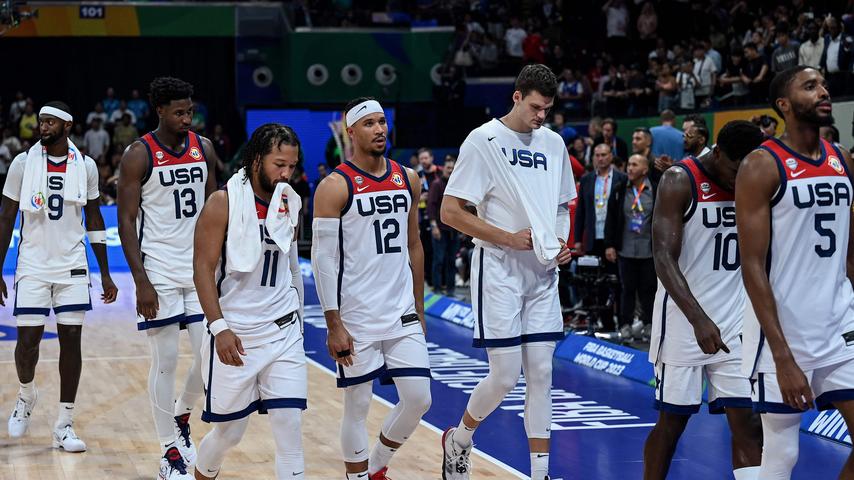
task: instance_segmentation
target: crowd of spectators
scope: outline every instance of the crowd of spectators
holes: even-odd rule
[[[157,127],[157,120],[147,99],[137,89],[133,89],[128,97],[118,96],[113,88],[107,88],[103,99],[96,101],[89,112],[74,112],[74,123],[69,138],[81,151],[95,160],[98,167],[102,203],[108,206],[115,203],[119,163],[124,149],[142,135]],[[0,130],[2,137],[0,144],[0,180],[4,183],[9,164],[18,154],[27,150],[39,139],[37,112],[40,105],[22,91],[17,91],[8,106],[0,98]],[[228,162],[233,153],[231,142],[220,123],[209,125],[207,107],[201,102],[195,100],[193,121],[191,129],[210,138],[221,160]]]

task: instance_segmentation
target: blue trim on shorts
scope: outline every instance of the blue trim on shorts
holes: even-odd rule
[[[479,266],[477,282],[478,282],[477,295],[478,300],[477,319],[479,338],[474,340],[475,343],[479,340],[484,340],[485,335],[484,331],[483,316],[483,291],[482,286],[483,278],[484,248],[479,246],[480,250]],[[477,348],[477,344],[473,345]]]
[[[337,388],[343,388],[368,382],[385,375],[387,370],[385,364],[373,371],[361,376],[348,378],[344,376],[343,366],[338,365],[339,377],[337,380]]]
[[[74,304],[55,307],[53,310],[55,314],[67,312],[88,311],[92,310],[91,299],[90,299],[89,303],[83,304]]]
[[[753,402],[753,411],[758,413],[800,414],[805,412],[794,408],[784,403],[776,402],[769,402],[765,401],[765,394],[764,373],[758,373],[758,395],[759,399],[757,402]]]
[[[186,326],[186,325],[199,322],[203,320],[204,318],[204,314],[195,314],[193,315],[186,315],[184,320],[180,322],[182,326]]]
[[[524,334],[520,337],[522,343],[530,343],[552,341],[562,341],[565,337],[565,333],[562,331],[558,332],[548,332],[529,334]]]
[[[815,405],[817,410],[821,411],[835,408],[833,402],[845,401],[850,400],[854,400],[854,389],[840,389],[826,392],[818,396],[815,400]]]
[[[711,414],[723,414],[727,408],[738,408],[753,409],[753,403],[751,398],[743,397],[728,397],[726,398],[719,398],[708,404],[709,412]]]
[[[153,320],[146,320],[137,323],[137,329],[141,331],[142,330],[146,330],[152,328],[157,328],[176,323],[183,323],[186,317],[184,313],[171,317],[163,319]]]
[[[205,407],[203,410],[203,420],[204,418],[204,412],[211,410],[211,397],[212,381],[214,362],[214,356],[216,355],[215,348],[215,337],[211,335],[209,344],[210,351],[209,366],[209,370],[208,381],[205,390]]]
[[[429,368],[406,367],[408,368],[401,368],[387,369],[380,379],[380,385],[390,385],[394,383],[394,378],[399,377],[421,377],[432,378],[431,372]]]
[[[680,415],[692,415],[700,412],[701,404],[691,405],[677,405],[655,400],[653,404],[653,408],[660,411]]]
[[[476,348],[494,348],[518,346],[522,344],[522,336],[518,336],[514,337],[499,339],[482,339],[477,338],[473,339],[472,346]]]
[[[252,402],[245,408],[239,411],[226,414],[219,414],[211,413],[207,407],[203,412],[201,418],[203,422],[210,423],[227,422],[237,420],[245,417],[255,412],[259,412],[261,408],[261,399]]]
[[[307,400],[304,398],[276,398],[272,399],[264,399],[260,400],[259,414],[265,414],[272,409],[284,409],[291,408],[303,410],[307,410]]]
[[[49,308],[41,308],[23,307],[19,307],[15,306],[13,310],[13,316],[26,315],[38,315],[49,316],[51,309]]]

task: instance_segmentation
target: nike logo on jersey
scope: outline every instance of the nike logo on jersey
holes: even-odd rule
[[[369,188],[369,185],[368,185],[361,187],[357,187],[357,193],[359,193],[363,191],[368,188]]]
[[[491,141],[496,138],[494,135],[493,137],[489,137],[488,140],[488,141],[492,142]]]
[[[702,200],[706,200],[715,196],[718,193],[713,193],[711,194],[703,194],[702,196]]]
[[[805,172],[805,169],[803,169],[797,172],[792,172],[791,175],[794,178],[796,178]]]
[[[169,160],[167,159],[165,160],[157,160],[157,165],[159,166],[164,164],[168,162]]]

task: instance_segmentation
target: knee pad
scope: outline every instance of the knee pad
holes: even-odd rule
[[[78,326],[82,326],[84,319],[85,315],[85,311],[70,311],[66,312],[56,313],[56,318],[57,324],[61,325]]]
[[[416,429],[422,417],[431,406],[430,379],[423,377],[397,377],[395,381],[400,401],[387,416],[381,430],[384,437],[396,443],[404,443]]]
[[[227,450],[237,445],[240,441],[248,425],[249,417],[229,422],[219,423],[205,436],[199,446],[196,467],[207,475],[215,472],[218,474]]]
[[[344,400],[344,412],[341,425],[341,444],[344,461],[350,463],[356,463],[368,460],[369,455],[368,448],[368,436],[366,426],[366,421],[372,397],[372,382],[350,386],[345,389]]]
[[[21,314],[16,316],[16,325],[19,327],[33,327],[44,326],[46,319],[46,315]]]
[[[495,409],[505,397],[518,383],[522,365],[522,353],[520,345],[513,347],[488,349],[490,372],[476,387],[469,399],[467,410],[474,419],[481,421]]]
[[[163,327],[156,332],[149,334],[148,339],[150,347],[152,359],[152,368],[156,368],[159,372],[173,374],[177,368],[179,350],[178,345],[178,324]]]
[[[273,409],[268,412],[276,445],[277,454],[283,454],[292,453],[296,451],[302,452],[302,410],[291,408],[285,409]]]
[[[797,461],[799,453],[799,432],[801,415],[795,414],[762,414],[763,438],[763,450],[759,478],[763,480],[789,480],[793,469]]]

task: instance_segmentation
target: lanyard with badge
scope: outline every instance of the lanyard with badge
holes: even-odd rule
[[[634,194],[634,199],[631,205],[630,229],[633,233],[640,234],[644,223],[644,209],[641,201],[641,197],[646,185],[644,182],[639,189],[633,185],[632,189]]]
[[[603,184],[602,188],[600,193],[596,194],[595,198],[596,202],[596,208],[600,209],[604,207],[606,203],[608,194],[608,184],[610,173],[604,177]]]

